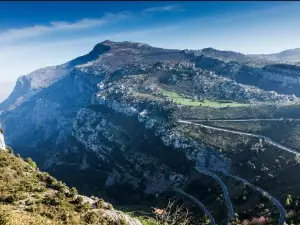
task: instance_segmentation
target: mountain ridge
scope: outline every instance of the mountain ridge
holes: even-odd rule
[[[275,181],[292,184],[300,182],[300,177],[296,176],[292,180],[287,174],[300,168],[294,155],[260,140],[258,135],[266,136],[293,149],[299,149],[297,120],[280,120],[244,121],[244,127],[234,120],[249,118],[285,118],[296,119],[299,114],[300,83],[299,66],[263,60],[228,51],[220,51],[210,48],[202,50],[180,50],[157,48],[140,43],[104,41],[98,44],[87,54],[56,67],[51,67],[49,79],[43,80],[47,75],[44,68],[34,76],[37,80],[25,79],[24,83],[15,87],[14,94],[0,105],[1,113],[0,118],[6,133],[7,143],[23,155],[32,157],[44,169],[70,185],[75,186],[84,194],[102,196],[117,204],[136,204],[169,193],[170,187],[186,187],[196,196],[204,200],[203,204],[210,210],[217,223],[222,224],[226,215],[226,205],[222,196],[222,191],[216,188],[215,181],[205,175],[195,172],[194,166],[214,171],[225,171],[229,174],[243,178],[267,191],[281,201],[285,200],[285,193],[291,193],[294,197],[299,196],[298,189],[285,185],[277,185],[274,190]],[[264,215],[274,224],[280,213],[268,200],[262,210],[250,208],[264,201],[260,193],[247,191],[242,183],[237,186],[241,192],[233,192],[232,200],[241,220]],[[181,124],[177,121],[189,119],[205,120],[206,126],[195,126],[191,124]],[[223,185],[231,187],[233,181],[225,180]],[[258,133],[256,136],[247,136],[242,133]],[[278,130],[285,130],[283,137],[278,134]],[[239,130],[240,132],[230,133],[225,130]],[[194,191],[199,184],[202,191]],[[209,127],[223,127],[223,129],[210,129]],[[218,121],[213,119],[221,119],[226,121]]]
[[[248,56],[256,57],[273,61],[283,62],[298,63],[300,62],[300,48],[296,48],[292,49],[288,49],[277,53],[265,54],[251,54]]]
[[[111,50],[112,45],[115,49],[118,46],[125,46],[127,45],[131,47],[142,47],[158,49],[163,49],[161,48],[156,48],[144,43],[123,41],[124,42],[117,42],[109,40],[106,40],[97,44],[96,44],[90,52],[84,55],[71,60],[58,66],[53,66],[40,69],[34,71],[27,75],[21,76],[17,79],[16,85],[21,86],[19,89],[24,89],[25,92],[28,87],[37,91],[48,86],[55,82],[63,76],[63,74],[68,72],[68,68],[76,67],[78,65],[93,61],[97,59],[102,54],[110,50]],[[267,54],[245,54],[237,52],[232,51],[218,50],[211,47],[208,48],[204,48],[200,50],[181,50],[184,51],[194,51],[198,54],[202,54],[209,57],[216,58],[224,56],[232,55],[227,59],[234,59],[241,58],[238,60],[247,61],[251,61],[261,59],[265,59],[270,60],[269,56],[277,55],[281,54],[285,54],[292,51],[299,52],[300,48],[297,48],[283,51],[279,53]],[[7,103],[7,100],[11,98],[15,95],[20,95],[13,92],[12,92],[0,105],[5,105],[5,107],[12,103]],[[58,69],[57,73],[51,73],[52,71]],[[36,80],[37,75],[40,75],[40,79]],[[165,49],[168,51],[172,51],[172,49]],[[283,61],[281,60],[271,60],[272,61]],[[44,74],[44,77],[43,77],[39,74]],[[180,51],[179,49],[174,51]],[[27,84],[30,83],[30,86]]]

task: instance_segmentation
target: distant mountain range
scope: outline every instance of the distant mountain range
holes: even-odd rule
[[[291,49],[283,51],[278,53],[268,54],[254,54],[250,55],[250,56],[268,60],[272,61],[285,62],[300,63],[300,48],[294,48],[296,49]]]

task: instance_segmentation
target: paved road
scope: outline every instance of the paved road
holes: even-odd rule
[[[234,215],[234,212],[231,200],[229,194],[229,192],[226,185],[225,184],[221,179],[221,178],[214,173],[205,168],[194,168],[199,172],[205,174],[205,175],[213,177],[220,185],[222,189],[223,193],[227,208],[227,217],[228,217],[226,225],[227,224],[228,224]]]
[[[268,197],[278,209],[280,214],[280,217],[277,224],[279,225],[283,225],[284,224],[286,220],[285,218],[286,214],[286,210],[285,209],[278,200],[262,189],[250,183],[246,180],[242,178],[228,173],[227,171],[223,170],[219,169],[221,170],[214,170],[217,171],[221,172],[225,175],[231,177],[244,183],[247,184],[253,189]]]
[[[283,150],[287,151],[296,155],[300,155],[300,152],[297,151],[288,147],[282,145],[274,141],[267,137],[262,135],[258,135],[250,133],[236,131],[222,128],[215,127],[189,121],[184,120],[180,120],[177,122],[187,124],[191,124],[206,128],[231,133],[254,137],[263,139],[270,144],[279,148]],[[244,183],[249,185],[250,187],[264,195],[268,197],[278,209],[280,214],[280,217],[277,224],[279,225],[283,225],[285,222],[286,211],[285,209],[278,200],[262,189],[250,183],[246,180],[240,177],[233,175],[229,174],[227,171],[223,170],[215,170],[211,168],[209,169],[212,170],[221,172],[227,176],[231,177]],[[196,169],[200,172],[203,172],[208,174],[206,175],[212,174],[216,175],[211,177],[213,177],[218,181],[222,188],[223,189],[224,197],[226,201],[228,209],[230,209],[230,204],[232,205],[229,197],[229,193],[227,187],[221,179],[215,174],[211,172],[206,169],[202,169],[202,167],[200,171],[197,167]],[[228,210],[228,219],[230,214],[231,210]]]
[[[250,122],[267,121],[291,121],[289,122],[296,121],[300,121],[300,119],[284,118],[272,118],[266,119],[254,118],[252,119],[211,119],[207,120],[203,119],[195,119],[189,120],[187,121],[198,122],[211,122],[209,121],[216,122]]]
[[[242,135],[259,138],[264,140],[268,143],[283,150],[287,151],[296,155],[300,155],[300,152],[291,148],[285,146],[274,141],[268,137],[261,135],[244,132],[231,130],[229,129],[222,128],[211,126],[205,125],[200,123],[196,123],[191,121],[182,120],[178,120],[179,123],[188,124],[192,125],[191,124],[202,127],[215,130],[231,133],[236,134]]]
[[[204,205],[203,203],[202,203],[194,197],[188,194],[182,190],[178,188],[173,187],[175,188],[172,189],[178,193],[184,196],[192,201],[199,206],[207,217],[209,218],[210,222],[211,225],[216,225],[215,220],[214,218],[208,210]]]

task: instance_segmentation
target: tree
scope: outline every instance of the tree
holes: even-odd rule
[[[288,206],[290,206],[292,202],[292,198],[291,195],[287,195],[287,197],[285,201],[285,205]]]
[[[178,206],[175,201],[173,201],[169,200],[167,207],[164,209],[160,209],[156,208],[155,207],[153,212],[155,215],[155,224],[158,225],[187,225],[191,222],[191,217],[189,211],[182,205]]]

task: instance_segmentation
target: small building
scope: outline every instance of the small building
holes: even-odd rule
[[[6,150],[6,146],[4,138],[4,133],[2,128],[0,128],[0,149],[4,150],[5,148]]]

